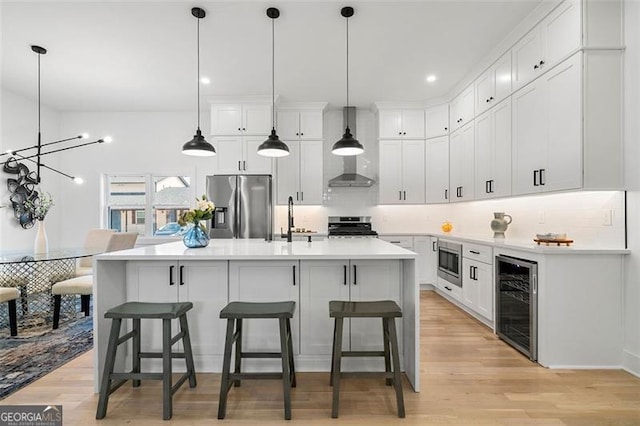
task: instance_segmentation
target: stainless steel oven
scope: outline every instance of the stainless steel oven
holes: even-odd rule
[[[438,276],[459,287],[462,287],[462,279],[461,275],[462,265],[462,244],[439,240],[438,243]]]

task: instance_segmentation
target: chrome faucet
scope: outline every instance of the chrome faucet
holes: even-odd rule
[[[292,242],[292,229],[294,225],[293,210],[293,200],[292,196],[289,196],[288,201],[288,221],[287,238],[287,242]]]

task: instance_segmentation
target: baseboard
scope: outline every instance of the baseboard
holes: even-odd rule
[[[552,369],[562,369],[583,370],[619,370],[624,369],[619,365],[572,365],[574,364],[566,365],[561,364],[557,365],[549,365],[545,367]]]
[[[626,371],[635,376],[640,378],[640,355],[635,354],[625,350],[623,352],[623,364],[622,368]]]
[[[420,284],[420,291],[431,291],[435,290],[435,289],[434,285],[430,284]]]

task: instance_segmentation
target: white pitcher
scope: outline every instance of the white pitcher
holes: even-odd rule
[[[494,232],[494,238],[504,238],[505,236],[504,234],[508,227],[508,226],[512,221],[512,217],[504,212],[494,212],[494,218],[491,222],[491,228]]]

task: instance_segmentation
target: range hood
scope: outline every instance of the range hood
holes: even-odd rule
[[[357,172],[357,156],[343,156],[343,173],[335,178],[329,180],[328,187],[371,187],[375,182],[375,180],[359,174]],[[345,129],[347,121],[349,123],[349,127],[354,137],[357,137],[356,126],[356,107],[344,107],[343,113],[344,127]]]

